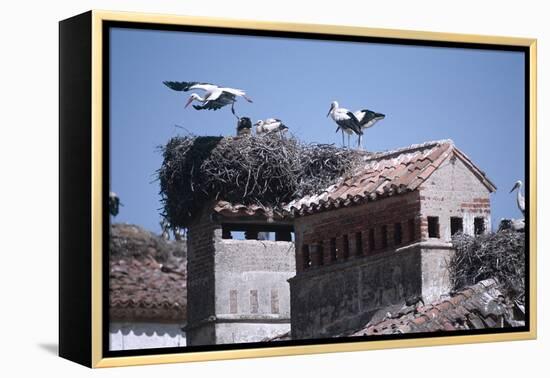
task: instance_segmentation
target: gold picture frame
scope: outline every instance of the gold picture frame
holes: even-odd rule
[[[276,356],[457,344],[535,339],[537,335],[537,291],[536,286],[537,210],[537,39],[368,28],[334,25],[303,24],[152,14],[117,12],[94,10],[60,23],[60,66],[61,188],[72,201],[81,199],[89,194],[84,206],[90,218],[88,223],[76,223],[69,216],[64,217],[68,204],[61,200],[60,283],[60,355],[90,367],[107,367]],[[179,25],[280,32],[307,33],[325,35],[369,37],[404,40],[523,47],[528,51],[529,119],[529,244],[529,331],[420,338],[406,338],[395,340],[358,341],[337,343],[207,351],[115,357],[105,357],[103,351],[104,339],[104,291],[105,277],[103,256],[104,242],[104,208],[105,188],[103,180],[104,160],[103,130],[105,117],[103,112],[105,79],[103,71],[104,26],[105,22],[122,22],[158,25]],[[68,146],[77,130],[67,131],[71,127],[84,129],[78,136],[89,142],[89,163],[82,175],[89,174],[89,181],[83,181],[83,186],[90,185],[86,192],[72,192],[68,186],[67,177],[83,167],[63,166],[72,150]],[[68,60],[75,59],[73,55],[79,53],[82,65],[89,61],[89,77],[82,79],[82,72],[66,73]],[[84,80],[83,95],[68,95],[78,80]],[[74,109],[74,101],[79,101],[82,112],[76,115],[68,108]],[[73,307],[81,303],[80,311],[92,310],[84,318]],[[86,251],[85,258],[70,257],[74,252]],[[74,121],[89,121],[89,127],[82,125],[75,126]],[[76,290],[81,290],[81,302],[75,301]],[[89,280],[88,284],[76,282],[75,274],[80,274],[79,280]],[[79,343],[86,344],[77,352],[73,351]],[[81,336],[74,333],[79,330],[90,335]],[[70,231],[75,235],[74,239],[67,239]],[[87,234],[86,238],[77,235]]]

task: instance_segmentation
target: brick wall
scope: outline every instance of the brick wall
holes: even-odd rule
[[[438,217],[440,241],[451,241],[451,217],[462,219],[463,232],[470,235],[474,235],[474,226],[475,218],[483,219],[486,231],[491,231],[490,192],[464,164],[461,160],[450,158],[420,186],[421,213],[422,217],[421,224],[421,236],[423,241],[431,239],[428,234],[428,217]]]
[[[312,266],[337,263],[358,256],[370,256],[390,251],[420,239],[420,196],[416,191],[354,206],[328,211],[297,218],[295,222],[296,248],[296,267],[298,274],[306,268],[308,250]],[[401,225],[401,241],[395,241],[396,224]],[[344,247],[347,239],[349,247]]]

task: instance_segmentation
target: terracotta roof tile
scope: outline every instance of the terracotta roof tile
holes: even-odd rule
[[[115,224],[111,232],[111,247],[109,281],[109,288],[110,316],[111,320],[136,321],[175,321],[184,322],[186,318],[186,267],[185,256],[175,256],[174,251],[184,248],[185,242],[167,241],[156,235],[135,226],[129,225]],[[129,249],[122,252],[121,248]]]
[[[523,317],[518,318],[517,304],[508,303],[500,291],[498,283],[492,278],[481,282],[456,294],[451,299],[444,299],[432,304],[422,305],[418,307],[410,306],[393,313],[389,312],[384,318],[369,323],[364,327],[351,333],[350,336],[374,335],[415,332],[429,332],[492,328],[524,325],[524,312],[518,311]]]
[[[335,184],[317,194],[293,201],[286,206],[285,210],[293,215],[298,216],[337,206],[348,206],[366,201],[371,201],[388,196],[415,190],[437,170],[443,162],[452,154],[463,161],[486,186],[493,192],[496,188],[480,169],[476,167],[467,156],[456,148],[451,140],[443,140],[414,145],[392,151],[371,154],[364,157],[364,163],[349,177],[343,178]]]

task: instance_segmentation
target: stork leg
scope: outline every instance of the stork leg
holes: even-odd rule
[[[348,141],[347,146],[349,149],[350,145],[350,134],[348,134]]]
[[[240,120],[240,118],[236,113],[234,109],[234,103],[236,102],[232,102],[231,109],[231,110],[233,114],[237,119],[238,120]]]
[[[342,147],[345,147],[345,143],[344,134],[343,128],[341,131],[342,135]]]

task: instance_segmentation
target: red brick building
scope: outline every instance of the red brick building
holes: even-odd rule
[[[430,303],[450,290],[446,264],[453,251],[449,242],[454,233],[479,234],[491,229],[490,194],[497,189],[481,170],[449,140],[414,145],[393,151],[368,155],[352,177],[344,178],[318,195],[306,197],[288,204],[287,209],[294,218],[297,275],[291,279],[291,313],[293,338],[318,337],[337,334],[363,324],[380,308],[418,298]]]

